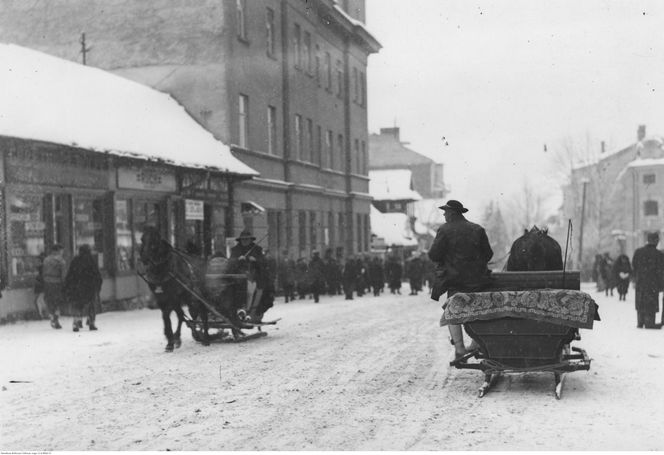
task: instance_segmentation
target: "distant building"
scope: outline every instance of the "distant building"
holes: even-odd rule
[[[234,219],[233,233],[247,227],[276,254],[287,248],[294,254],[308,254],[310,250],[328,248],[347,253],[368,251],[369,243],[371,198],[368,194],[367,58],[381,47],[365,26],[365,0],[196,0],[38,0],[29,2],[0,2],[0,41],[16,43],[79,62],[82,58],[81,31],[86,32],[87,64],[105,69],[173,95],[216,138],[232,146],[233,154],[260,173],[261,177],[236,185],[234,217],[217,219],[209,209],[204,211],[204,227]]]
[[[659,232],[664,235],[664,214],[662,210],[664,202],[664,139],[660,136],[646,136],[646,127],[642,125],[637,129],[637,142],[612,153],[603,150],[597,162],[579,166],[572,171],[570,183],[563,188],[563,218],[577,220],[574,227],[575,266],[589,272],[595,255],[608,252],[614,257],[622,252],[631,257],[635,249],[645,244],[648,232]],[[578,265],[578,251],[581,229],[583,229],[583,263]],[[585,186],[585,204],[583,197]],[[582,210],[584,215],[581,221]]]
[[[423,199],[418,192],[413,189],[413,181],[411,171],[407,169],[391,169],[389,170],[373,170],[369,171],[370,184],[369,185],[369,192],[373,199],[372,204],[382,213],[402,213],[412,216],[412,210],[409,211],[410,203]]]
[[[443,165],[407,147],[400,139],[400,129],[396,127],[380,129],[380,134],[371,134],[369,140],[369,170],[383,170],[406,169],[411,171],[413,183],[413,188],[424,199],[441,199],[445,197],[447,192],[443,174]]]

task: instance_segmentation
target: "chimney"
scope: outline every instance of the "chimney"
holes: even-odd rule
[[[381,128],[380,130],[380,134],[383,135],[388,135],[392,136],[398,141],[400,141],[399,127],[393,127],[389,128]]]
[[[637,141],[641,141],[645,138],[646,134],[646,125],[640,125],[638,126],[637,135]]]
[[[604,154],[605,152],[605,141],[601,141],[601,154]]]

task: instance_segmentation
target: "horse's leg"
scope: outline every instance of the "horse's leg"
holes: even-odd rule
[[[176,304],[175,309],[174,309],[178,319],[177,328],[173,336],[174,342],[174,347],[178,349],[181,345],[181,327],[184,320],[184,314],[182,308],[179,304]]]
[[[170,317],[170,312],[172,311],[162,308],[161,308],[163,324],[164,324],[164,334],[167,339],[167,344],[165,348],[165,352],[172,352],[174,349],[173,334],[171,322]]]
[[[210,346],[209,335],[209,317],[207,309],[201,303],[200,310],[200,314],[203,328],[202,339],[201,343],[205,346]]]

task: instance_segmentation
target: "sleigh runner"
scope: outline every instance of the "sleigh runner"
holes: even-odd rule
[[[580,277],[578,271],[537,271],[533,272],[501,272],[492,274],[491,284],[481,292],[455,294],[445,302],[441,325],[461,324],[478,347],[465,355],[452,361],[450,365],[460,369],[473,369],[485,372],[484,382],[479,390],[480,398],[485,395],[501,375],[507,373],[554,372],[556,398],[561,399],[565,373],[581,370],[589,370],[591,361],[584,349],[569,346],[573,341],[580,340],[579,329],[592,329],[594,320],[598,320],[596,305],[589,295],[580,291]]]

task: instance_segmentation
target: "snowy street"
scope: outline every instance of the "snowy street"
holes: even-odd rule
[[[482,379],[481,372],[451,369],[448,364],[453,352],[446,328],[439,328],[440,304],[423,295],[409,297],[406,285],[401,296],[364,297],[346,302],[342,296],[321,298],[319,305],[307,300],[284,304],[281,297],[265,319],[283,318],[276,327],[267,327],[269,336],[241,344],[216,343],[206,347],[194,342],[187,328],[183,329],[183,345],[173,353],[165,353],[160,314],[157,310],[103,313],[98,318],[99,332],[71,332],[71,318],[63,318],[63,331],[52,330],[47,321],[20,322],[0,327],[2,400],[0,450],[520,450],[663,450],[664,438],[659,424],[664,416],[664,332],[637,328],[632,288],[626,302],[592,292],[592,284],[583,286],[598,302],[602,319],[592,331],[581,330],[582,340],[573,344],[585,348],[593,360],[590,371],[568,374],[561,401],[555,400],[553,374],[535,373],[505,376],[485,398],[475,396]]]

